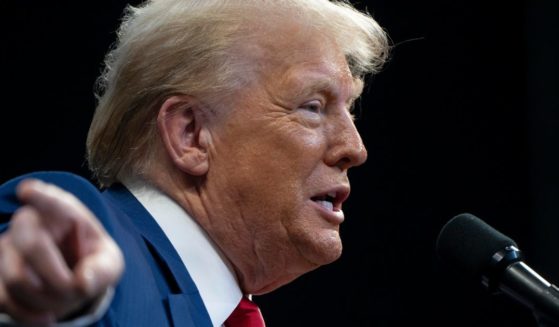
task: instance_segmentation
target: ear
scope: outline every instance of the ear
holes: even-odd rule
[[[186,173],[195,176],[201,176],[207,173],[209,165],[207,148],[209,133],[207,129],[207,122],[200,109],[199,103],[196,98],[184,95],[177,95],[166,99],[160,107],[157,122],[159,133],[168,155],[177,168]]]

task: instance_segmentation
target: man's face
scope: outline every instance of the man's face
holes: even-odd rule
[[[268,276],[280,274],[274,281],[249,290],[256,293],[269,291],[310,270],[335,260],[340,256],[342,247],[338,228],[344,219],[342,204],[349,194],[348,168],[364,163],[367,155],[361,139],[355,128],[350,110],[351,105],[362,89],[362,84],[352,78],[343,54],[328,39],[316,33],[283,27],[281,33],[290,36],[262,43],[259,53],[254,55],[258,65],[257,80],[236,94],[227,105],[229,112],[220,127],[212,131],[212,144],[207,182],[208,205],[211,209],[209,231],[235,267],[243,285],[258,284],[254,276]]]

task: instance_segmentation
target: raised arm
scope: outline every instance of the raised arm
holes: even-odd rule
[[[16,321],[26,324],[48,325],[73,316],[104,295],[108,288],[117,283],[123,271],[124,263],[121,251],[90,210],[71,194],[53,185],[32,179],[21,182],[17,189],[17,196],[23,204],[12,217],[9,229],[0,238],[0,311],[9,315]]]

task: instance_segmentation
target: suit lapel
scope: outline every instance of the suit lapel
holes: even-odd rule
[[[176,251],[160,227],[149,213],[133,195],[123,185],[119,185],[110,188],[105,194],[121,204],[121,207],[143,238],[148,250],[158,264],[162,273],[165,277],[165,287],[168,293],[167,300],[172,318],[175,326],[211,326],[211,320],[201,298],[198,290],[186,268]]]

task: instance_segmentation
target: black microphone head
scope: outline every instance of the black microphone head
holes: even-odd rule
[[[491,262],[494,254],[510,246],[517,247],[515,242],[511,239],[493,228],[480,219],[473,215],[468,213],[463,213],[452,218],[441,230],[436,243],[436,249],[439,257],[443,262],[461,270],[463,272],[476,277],[482,276],[487,269]]]

